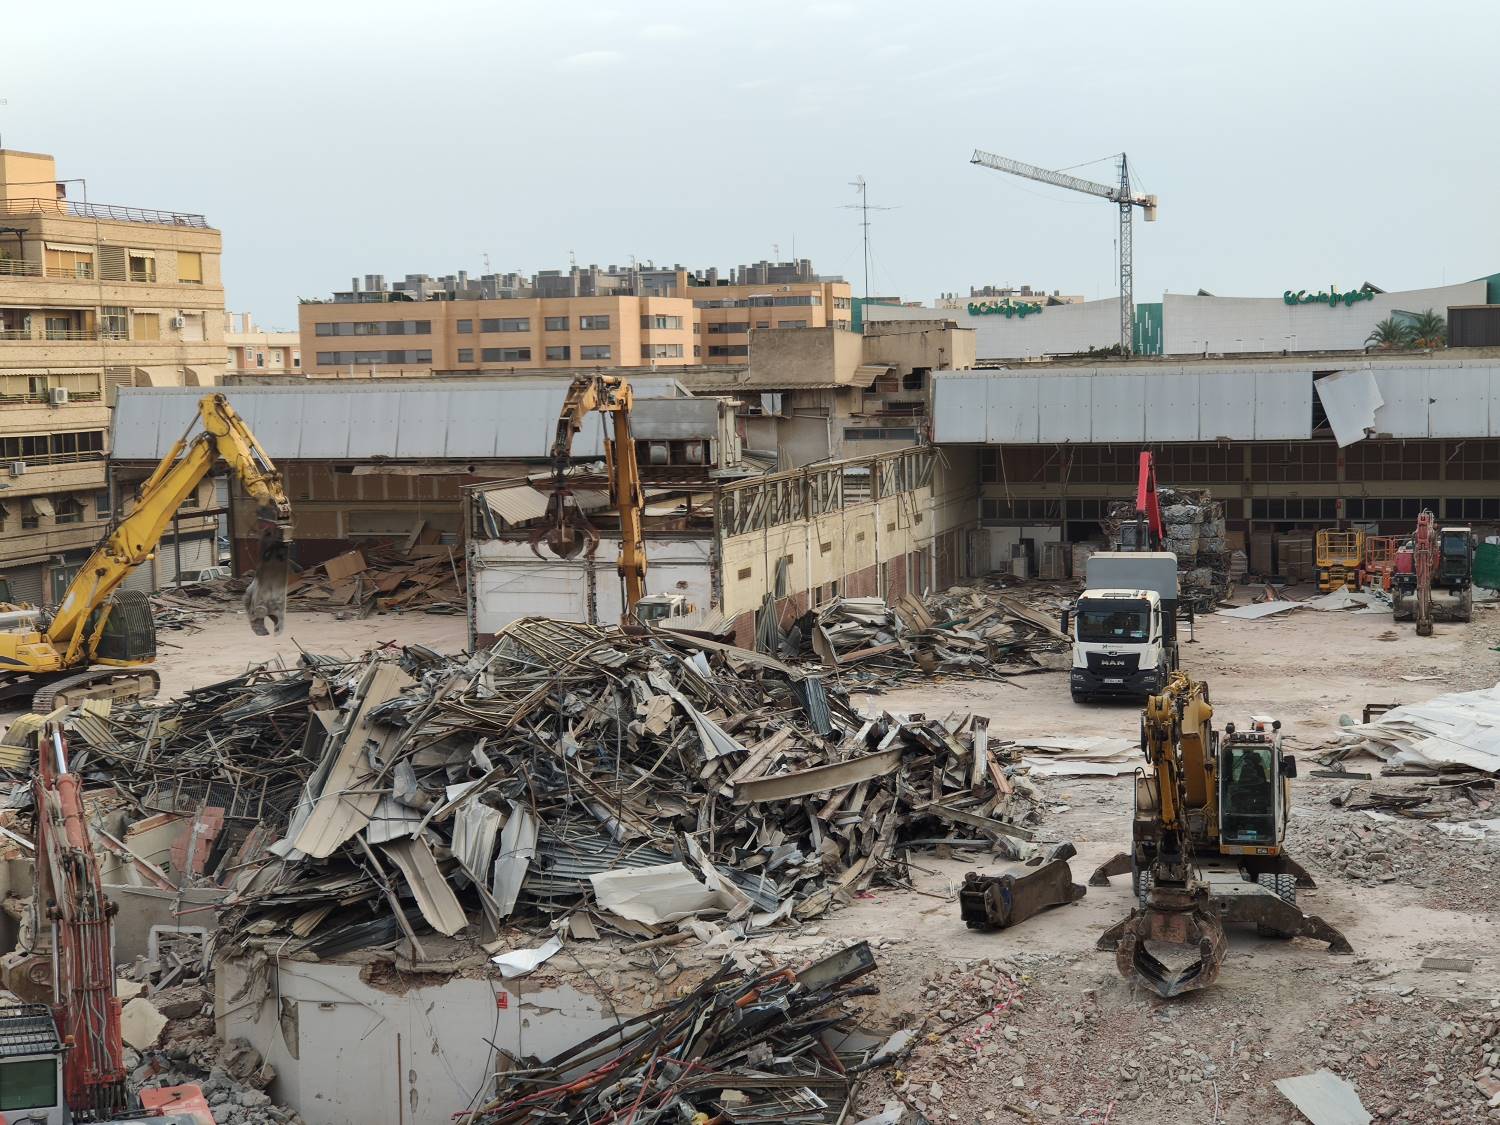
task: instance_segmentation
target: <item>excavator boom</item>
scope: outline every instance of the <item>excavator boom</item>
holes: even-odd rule
[[[115,522],[70,583],[50,619],[0,621],[0,668],[14,676],[44,680],[95,666],[138,667],[154,658],[154,639],[149,608],[142,597],[120,589],[132,569],[151,558],[180,507],[221,459],[238,478],[256,503],[260,542],[258,566],[245,602],[256,633],[280,632],[285,618],[291,510],[278,473],[268,454],[221,394],[209,394],[200,401],[195,419],[139,489],[135,508]],[[114,614],[130,643],[118,653],[105,644]],[[202,432],[190,436],[198,422]]]
[[[585,548],[591,558],[598,545],[598,534],[571,498],[567,475],[572,463],[572,441],[590,413],[598,412],[607,416],[612,424],[612,437],[605,438],[604,447],[611,499],[618,513],[621,541],[617,570],[623,582],[623,622],[630,622],[636,606],[645,595],[646,558],[642,522],[644,500],[631,425],[633,393],[629,382],[620,376],[580,375],[572,381],[558,417],[551,453],[553,481],[543,525],[533,537],[532,548],[539,556],[538,543],[544,540],[552,553],[561,558],[572,558]]]

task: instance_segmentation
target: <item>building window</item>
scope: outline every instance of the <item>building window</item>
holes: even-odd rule
[[[777,327],[783,329],[806,329],[808,326],[808,321],[804,320],[797,320],[793,321],[777,321]]]
[[[145,313],[137,312],[132,315],[133,338],[137,340],[157,340],[161,339],[160,328],[160,316],[156,313]]]
[[[544,329],[547,331],[568,331],[568,316],[550,316],[544,318]]]
[[[707,327],[708,335],[736,334],[748,333],[750,327],[749,322],[731,322],[709,323]]]
[[[610,317],[606,315],[579,316],[579,328],[586,331],[601,330],[608,330],[610,326]]]
[[[178,282],[186,284],[203,284],[202,259],[202,254],[198,252],[178,251]]]
[[[111,511],[108,491],[94,493],[95,519],[106,520],[111,517]]]
[[[756,329],[767,329],[771,326],[769,321],[758,321],[754,323]]]
[[[695,344],[693,348],[693,354],[694,358],[702,358],[702,345]]]
[[[582,345],[580,349],[580,358],[584,360],[611,360],[611,345]]]
[[[257,352],[255,355],[256,363],[256,368],[265,368],[265,353],[261,352]]]
[[[127,308],[116,306],[104,306],[100,308],[99,323],[101,338],[114,339],[128,339],[127,322]]]
[[[474,360],[474,349],[470,348],[462,348],[457,350],[457,362],[462,363],[472,363]]]
[[[571,357],[571,351],[570,346],[564,345],[560,346],[547,346],[545,350],[545,356],[548,361],[568,361]]]
[[[37,530],[40,526],[41,518],[45,511],[50,515],[51,507],[50,500],[44,497],[33,497],[23,499],[22,504],[21,526],[23,530]]]
[[[739,345],[711,345],[708,350],[709,358],[747,357],[749,353],[748,345]]]
[[[54,518],[56,524],[61,525],[80,523],[84,520],[84,506],[74,496],[62,496],[54,503]]]
[[[481,320],[481,331],[489,333],[508,332],[530,332],[529,318],[488,318]]]
[[[682,317],[667,315],[641,315],[641,328],[648,330],[680,330],[682,326]]]
[[[481,357],[484,362],[518,362],[531,360],[531,349],[527,347],[517,347],[515,348],[488,348],[482,349]]]
[[[300,352],[294,352],[292,362],[294,368],[301,368],[301,361]]]
[[[459,319],[456,322],[455,332],[459,334],[471,334],[473,330],[473,323],[472,319]]]
[[[48,278],[71,278],[90,279],[94,277],[94,256],[92,250],[80,247],[55,247],[48,245],[45,249],[45,273]]]
[[[917,438],[917,430],[913,428],[846,428],[843,432],[844,440],[848,441],[867,440],[902,440],[915,442]]]
[[[641,358],[648,359],[681,358],[684,353],[682,344],[646,344],[641,346]]]
[[[128,263],[129,279],[134,282],[142,282],[153,283],[157,280],[155,255],[136,251],[128,251]]]
[[[795,296],[781,296],[773,297],[769,304],[779,307],[802,306],[813,306],[821,304],[821,298],[814,295],[799,295]]]

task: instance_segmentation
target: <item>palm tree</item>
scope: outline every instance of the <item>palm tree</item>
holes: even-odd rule
[[[1433,349],[1446,347],[1446,323],[1444,318],[1431,308],[1411,318],[1410,328],[1413,344],[1418,347]]]
[[[1411,346],[1413,336],[1411,324],[1391,317],[1377,323],[1366,339],[1366,344],[1381,350],[1393,350]]]

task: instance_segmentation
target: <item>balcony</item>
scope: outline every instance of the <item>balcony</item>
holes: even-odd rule
[[[204,216],[199,214],[40,198],[23,198],[0,201],[0,215],[17,216],[42,216],[83,218],[207,229],[211,229]]]
[[[0,277],[11,276],[28,276],[35,277],[44,275],[41,264],[14,258],[0,258]]]

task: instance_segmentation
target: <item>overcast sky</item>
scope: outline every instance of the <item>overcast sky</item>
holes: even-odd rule
[[[0,132],[7,147],[54,152],[61,177],[85,177],[91,201],[199,211],[223,231],[227,303],[270,325],[295,326],[297,297],[325,295],[355,274],[425,272],[523,270],[639,260],[719,267],[795,253],[864,286],[854,178],[867,177],[871,203],[897,208],[872,215],[873,292],[923,300],[976,284],[1027,284],[1097,297],[1116,293],[1113,206],[969,165],[975,147],[1056,169],[1127,150],[1141,188],[1161,197],[1160,221],[1136,224],[1136,300],[1157,300],[1163,291],[1253,295],[1373,282],[1388,289],[1439,285],[1500,270],[1494,107],[1500,4],[1300,1],[985,2],[592,0],[314,0],[231,3],[71,0],[64,9],[13,2],[0,16],[7,45],[0,80]],[[1108,160],[1074,170],[1107,181]]]

